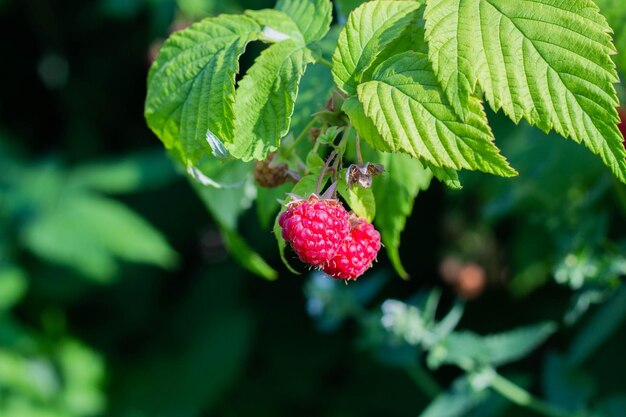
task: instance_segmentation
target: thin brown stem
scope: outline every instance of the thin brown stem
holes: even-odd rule
[[[355,136],[355,144],[357,160],[359,166],[363,166],[363,160],[361,152],[360,142],[360,138],[358,134],[358,132]]]

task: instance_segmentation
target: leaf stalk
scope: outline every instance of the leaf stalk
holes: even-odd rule
[[[576,413],[553,405],[541,399],[536,397],[529,392],[515,384],[509,380],[496,373],[495,373],[490,385],[495,391],[512,402],[516,404],[533,410],[548,417],[585,417],[587,414]]]

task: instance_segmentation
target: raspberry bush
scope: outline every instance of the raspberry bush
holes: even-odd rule
[[[427,188],[432,176],[455,190],[462,186],[457,173],[465,169],[505,177],[519,175],[501,153],[485,114],[485,105],[518,123],[522,120],[546,132],[553,131],[591,149],[622,183],[626,180],[626,153],[618,123],[618,99],[614,84],[618,79],[612,57],[614,50],[609,27],[592,0],[517,2],[501,8],[496,0],[367,1],[347,14],[345,25],[333,25],[333,7],[329,0],[279,0],[275,8],[207,18],[172,34],[160,50],[149,72],[145,114],[148,124],[180,164],[205,186],[223,187],[215,175],[239,176],[239,184],[251,170],[259,187],[277,187],[291,179],[317,175],[323,186],[329,178],[349,210],[377,225],[387,252],[400,276],[406,276],[398,254],[402,225],[419,190]],[[281,194],[265,192],[257,196],[267,215],[280,207],[269,199],[286,198],[285,189]],[[249,67],[240,68],[239,61],[258,42],[268,45]],[[502,39],[497,31],[485,30],[494,20],[505,22],[510,34]],[[299,89],[315,91],[314,95],[299,99]],[[471,10],[487,7],[491,12],[477,15]],[[476,41],[470,33],[479,29],[484,36]],[[584,23],[587,36],[567,34],[579,33]],[[317,190],[312,186],[301,194],[310,195]],[[338,10],[347,10],[340,1]],[[507,65],[507,56],[516,58]]]
[[[274,219],[274,233],[283,262],[295,274],[314,269],[329,279],[366,281],[378,256],[386,258],[400,277],[410,278],[399,254],[402,234],[417,197],[436,180],[462,197],[464,181],[486,181],[481,195],[495,219],[532,194],[529,186],[524,193],[508,195],[508,200],[495,200],[494,195],[505,194],[504,181],[526,182],[545,191],[535,199],[528,198],[529,205],[559,193],[568,180],[579,174],[542,158],[550,155],[532,155],[523,141],[542,132],[569,139],[576,148],[586,148],[620,188],[626,181],[626,153],[617,86],[619,79],[614,58],[621,67],[608,21],[593,0],[423,0],[376,0],[360,2],[319,0],[279,0],[274,8],[205,18],[169,36],[150,68],[145,109],[146,122],[188,176],[214,216],[234,256],[251,271],[272,280],[278,273],[239,236],[238,217],[255,201],[262,229],[268,229]],[[409,344],[423,348],[432,369],[447,363],[459,366],[467,375],[459,384],[467,397],[482,392],[474,386],[476,378],[513,401],[547,415],[567,415],[562,410],[532,396],[508,380],[499,379],[494,367],[525,355],[555,331],[553,323],[546,323],[501,336],[507,353],[492,339],[452,331],[461,315],[454,309],[448,321],[423,323],[419,339],[393,327],[398,313],[417,321],[426,319],[419,313],[408,315],[409,307],[391,303],[385,314],[389,331],[401,333]],[[474,299],[486,288],[486,275],[505,274],[487,236],[476,233],[481,248],[460,247],[441,270],[461,298]],[[571,281],[574,258],[545,261],[539,252],[528,274],[553,269],[558,283],[577,289]],[[523,125],[517,144],[499,142],[505,120]],[[572,216],[555,218],[549,227],[570,230],[564,220],[578,218],[579,204],[564,209]],[[560,169],[538,181],[541,171],[554,166]],[[581,156],[585,169],[595,170],[594,161]],[[613,10],[606,0],[599,2],[603,10]],[[620,45],[626,42],[620,32],[614,41]],[[463,353],[462,344],[477,350]]]
[[[626,417],[626,191],[623,160],[626,126],[626,0],[94,0],[34,1],[0,0],[3,83],[0,104],[0,417]]]

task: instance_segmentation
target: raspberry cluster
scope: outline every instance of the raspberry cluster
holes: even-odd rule
[[[302,261],[315,267],[319,267],[327,274],[334,278],[348,280],[355,279],[364,273],[372,264],[381,246],[379,232],[367,221],[347,212],[341,203],[335,199],[322,199],[314,194],[307,199],[295,199],[287,204],[287,208],[280,216],[278,220],[279,224],[282,229],[282,235]]]

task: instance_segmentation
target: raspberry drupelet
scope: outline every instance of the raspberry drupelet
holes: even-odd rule
[[[381,246],[380,235],[375,229],[373,225],[365,220],[352,214],[350,221],[353,226],[349,234],[336,252],[334,257],[327,262],[323,267],[324,272],[334,278],[339,279],[352,280],[362,275],[366,270],[370,268]]]

